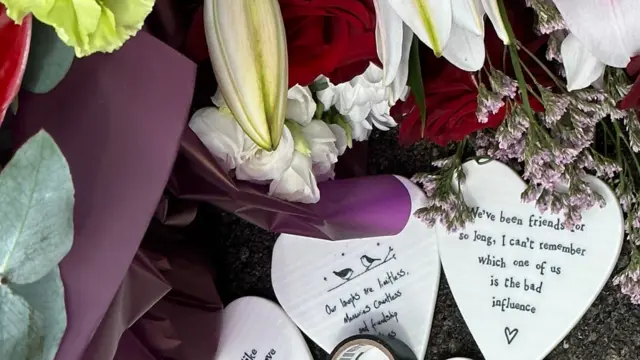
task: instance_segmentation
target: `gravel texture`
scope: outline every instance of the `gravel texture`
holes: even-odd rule
[[[264,297],[276,301],[270,280],[271,252],[277,235],[263,230],[244,221],[231,214],[222,213],[212,207],[205,206],[200,213],[197,221],[206,221],[209,226],[213,223],[220,226],[212,250],[216,273],[216,281],[222,300],[226,304],[239,297],[251,295]],[[576,327],[547,358],[551,360],[640,360],[640,307],[632,305],[610,282]],[[463,320],[457,308],[443,273],[426,360],[446,360],[453,357],[467,357],[477,360],[484,359]],[[368,169],[371,174],[396,174],[409,177],[415,173],[429,169],[430,162],[442,151],[422,143],[406,149],[397,145],[396,132],[375,133],[370,140]],[[328,355],[309,340],[309,344],[316,360],[326,359]],[[628,262],[628,249],[624,249],[616,271],[622,270]]]

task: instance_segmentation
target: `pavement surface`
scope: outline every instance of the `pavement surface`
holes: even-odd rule
[[[216,272],[216,285],[225,304],[243,296],[259,296],[277,301],[271,285],[270,276],[271,254],[277,235],[263,230],[244,221],[231,214],[224,213],[212,207],[206,206],[201,210],[197,221],[206,221],[209,226],[216,224],[219,230],[212,245],[213,261]],[[640,360],[640,307],[632,304],[609,282],[605,289],[575,328],[571,332],[546,359],[553,360]],[[458,310],[443,273],[426,359],[432,360],[446,360],[453,357],[466,357],[476,360],[484,359],[463,320]],[[428,170],[431,162],[442,150],[422,144],[407,148],[399,147],[394,131],[386,133],[374,133],[369,144],[368,169],[371,174],[396,174],[409,177],[417,172]],[[307,339],[316,360],[327,359],[327,354]],[[628,262],[628,249],[624,249],[615,273],[623,270]]]

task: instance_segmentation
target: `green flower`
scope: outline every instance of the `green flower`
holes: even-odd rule
[[[16,22],[20,23],[26,14],[31,13],[40,21],[52,26],[62,41],[75,49],[76,56],[80,57],[85,56],[98,52],[111,52],[120,48],[126,40],[137,33],[141,28],[145,19],[151,11],[155,0],[0,0],[7,8],[7,15]]]

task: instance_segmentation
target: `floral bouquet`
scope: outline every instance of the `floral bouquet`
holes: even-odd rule
[[[337,3],[330,1],[273,0],[250,6],[246,1],[205,1],[203,26],[219,90],[212,98],[212,105],[196,112],[188,124],[230,178],[267,186],[268,195],[292,202],[316,203],[322,195],[317,184],[332,179],[337,159],[354,141],[365,140],[373,128],[386,130],[400,123],[400,141],[407,144],[424,139],[455,148],[450,156],[433,163],[439,170],[414,177],[423,186],[432,203],[415,214],[432,226],[439,222],[452,231],[471,221],[471,213],[452,184],[455,177],[463,175],[461,165],[468,156],[480,161],[495,159],[508,164],[521,173],[528,186],[521,200],[535,203],[541,211],[562,214],[568,227],[580,222],[583,210],[602,204],[602,197],[588,186],[584,175],[595,174],[613,186],[627,215],[627,233],[634,250],[640,243],[640,207],[636,202],[639,177],[640,126],[636,109],[640,92],[631,85],[640,68],[634,56],[640,54],[640,29],[635,20],[640,10],[633,0],[610,2],[575,0],[537,0],[517,1],[491,0],[445,1],[354,0]],[[640,304],[640,257],[635,249],[629,269],[615,280]],[[346,53],[355,55],[343,67],[335,68]]]

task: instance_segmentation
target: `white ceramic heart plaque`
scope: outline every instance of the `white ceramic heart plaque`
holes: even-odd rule
[[[472,210],[476,220],[461,231],[448,234],[444,228],[438,226],[438,239],[443,268],[457,304],[480,349],[487,360],[541,360],[561,341],[580,319],[598,295],[607,281],[618,259],[623,239],[623,216],[615,195],[607,185],[595,178],[587,179],[594,189],[607,200],[604,208],[597,207],[583,213],[583,222],[572,229],[564,229],[561,218],[549,213],[541,214],[534,205],[521,202],[521,194],[526,186],[516,173],[504,164],[493,161],[482,165],[472,161],[463,165],[467,177],[461,189],[466,203]]]
[[[430,229],[412,215],[399,235],[342,241],[330,241],[283,234],[277,241],[273,252],[272,271],[272,282],[277,297],[283,308],[304,333],[329,353],[343,340],[351,336],[361,334],[381,334],[403,341],[422,359],[425,355],[439,283],[440,267],[435,230]],[[407,179],[399,178],[410,194],[412,205],[412,212],[424,205],[426,200],[423,192]]]
[[[222,311],[221,332],[214,360],[314,360],[300,331],[282,309],[276,304],[268,300],[257,297],[246,297],[235,300]]]

